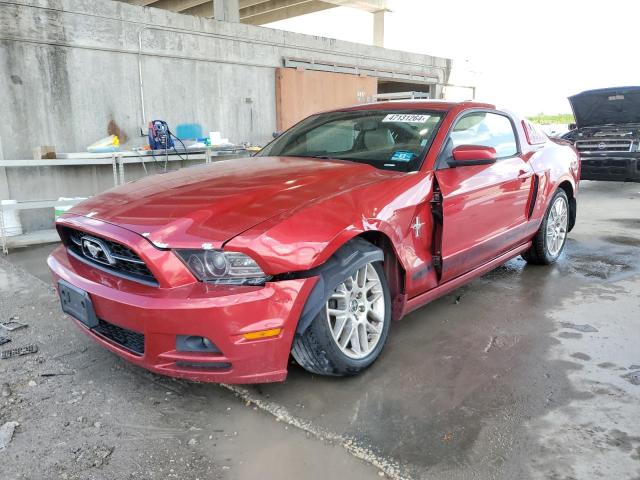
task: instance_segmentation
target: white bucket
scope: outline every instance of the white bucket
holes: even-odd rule
[[[4,233],[5,236],[15,236],[20,235],[23,233],[17,210],[9,210],[3,209],[3,213]],[[17,200],[1,200],[0,202],[2,206],[9,205],[13,205],[17,204]]]

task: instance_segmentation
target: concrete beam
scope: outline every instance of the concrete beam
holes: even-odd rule
[[[179,13],[204,4],[211,4],[215,0],[119,0],[133,5],[146,6],[167,10]],[[251,7],[258,4],[267,2],[269,0],[239,0],[239,8],[244,8]]]
[[[242,9],[241,18],[249,18],[253,16],[261,15],[279,10],[288,8],[293,6],[309,4],[313,2],[313,0],[268,0],[270,1],[261,2],[249,7]]]
[[[156,0],[125,0],[125,3],[128,3],[133,5],[142,6],[153,6],[152,4],[156,3],[158,1]]]
[[[388,0],[323,0],[329,3],[331,3],[337,6],[343,6],[367,11],[373,13],[383,10],[388,10]]]
[[[204,17],[209,18],[214,18],[214,4],[213,0],[207,0],[207,2],[184,10],[179,13],[191,15]]]
[[[254,6],[261,3],[265,3],[269,0],[240,0],[240,7],[241,9]]]
[[[289,1],[274,0],[265,3],[271,4],[273,8],[269,8],[265,5],[264,7],[260,4],[253,7],[240,10],[240,16],[241,22],[254,25],[262,25],[306,14],[333,8],[335,5],[322,1],[310,0],[300,1]]]
[[[336,6],[327,2],[315,0],[269,0],[265,1],[251,0],[240,0],[239,5],[239,22],[256,25],[260,25],[331,8]],[[211,0],[209,2],[189,8],[180,13],[211,18],[213,17],[216,9],[211,7]],[[229,0],[217,0],[225,3]]]
[[[264,20],[245,22],[246,23],[260,24],[283,19],[288,17],[281,14],[275,14],[270,17],[266,14],[285,8],[294,7],[301,4],[312,3],[316,4],[323,3],[349,7],[364,10],[372,13],[387,9],[387,0],[308,0],[304,1],[300,0],[119,0],[127,3],[140,6],[147,6],[182,13],[199,16],[212,17],[212,13],[209,7],[210,3],[220,3],[222,7],[218,9],[233,11],[237,3],[240,11],[248,9],[246,18],[263,15],[267,15]],[[330,8],[325,5],[323,9],[316,5],[303,13],[289,15],[294,16]],[[226,19],[235,17],[227,15],[222,15]],[[261,13],[252,13],[254,9]],[[274,17],[278,20],[270,20]],[[298,11],[294,8],[292,12]],[[227,21],[238,21],[233,19]],[[301,11],[306,9],[297,9]]]
[[[189,9],[203,4],[208,4],[211,8],[211,12],[213,9],[212,4],[212,0],[155,0],[153,4],[147,5],[154,8],[158,8],[175,12],[182,12]]]

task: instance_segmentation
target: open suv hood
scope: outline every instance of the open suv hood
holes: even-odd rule
[[[611,124],[619,125],[621,124],[640,123],[640,86],[632,86],[630,87],[617,87],[585,91],[568,98],[570,102],[578,128]]]
[[[296,157],[253,157],[216,162],[209,165],[185,168],[175,172],[150,176],[112,189],[77,205],[68,213],[86,216],[117,225],[144,236],[158,246],[176,248],[202,248],[203,242],[219,248],[230,239],[274,216],[295,210],[313,202],[343,193],[357,187],[389,178],[393,173],[379,170],[369,165],[337,160],[320,160]]]

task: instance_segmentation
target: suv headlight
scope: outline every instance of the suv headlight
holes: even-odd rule
[[[220,250],[176,250],[176,252],[189,269],[199,280],[220,284],[245,285],[261,285],[270,278],[262,270],[252,258],[240,252],[228,252]]]

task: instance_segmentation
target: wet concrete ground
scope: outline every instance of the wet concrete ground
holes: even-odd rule
[[[35,478],[23,464],[32,454],[46,459],[42,472],[69,478],[126,478],[133,471],[145,478],[210,478],[280,478],[375,477],[380,470],[395,478],[453,478],[540,479],[640,478],[640,184],[583,182],[577,223],[561,260],[553,267],[532,267],[517,259],[393,324],[389,342],[377,364],[358,377],[342,379],[315,377],[293,365],[286,383],[238,388],[235,396],[223,387],[174,381],[151,375],[118,359],[90,342],[64,319],[50,290],[31,277],[0,262],[0,317],[17,314],[33,325],[15,336],[15,344],[36,340],[42,346],[39,355],[0,362],[0,384],[8,378],[14,394],[0,400],[0,424],[16,418],[21,423],[9,448],[0,457],[15,478]],[[9,255],[8,260],[46,279],[41,261],[50,246]],[[51,369],[72,374],[58,377],[39,377]],[[36,386],[28,387],[28,379],[35,379]]]

